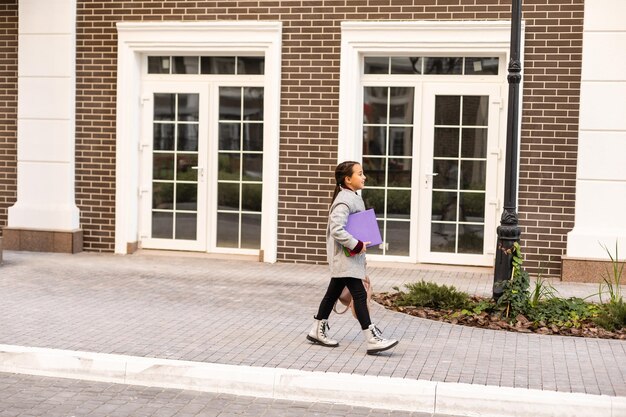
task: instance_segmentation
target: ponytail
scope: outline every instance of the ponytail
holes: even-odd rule
[[[339,193],[342,189],[343,183],[346,177],[350,177],[353,173],[353,169],[354,165],[358,165],[360,163],[353,161],[346,161],[341,163],[336,167],[335,172],[335,187],[333,195],[331,202],[331,206]]]

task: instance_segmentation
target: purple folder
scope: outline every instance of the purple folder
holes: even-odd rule
[[[363,242],[372,242],[367,246],[369,247],[381,244],[383,242],[380,233],[375,213],[373,209],[369,209],[361,212],[354,213],[349,215],[345,230],[357,239]]]

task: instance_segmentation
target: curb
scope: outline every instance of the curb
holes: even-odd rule
[[[15,373],[167,388],[171,388],[298,401],[339,403],[354,406],[462,416],[511,417],[621,417],[626,416],[626,397],[546,391],[527,389],[402,379],[398,378],[324,372],[310,372],[290,369],[241,366],[75,351],[7,345],[0,345],[0,372]]]

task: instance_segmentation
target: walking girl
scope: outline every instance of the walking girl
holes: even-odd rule
[[[353,299],[356,316],[361,326],[364,337],[366,341],[368,354],[375,354],[391,348],[397,345],[399,341],[384,339],[379,329],[371,322],[367,302],[367,294],[363,281],[366,276],[366,246],[371,242],[362,242],[355,238],[345,230],[349,214],[365,210],[364,202],[357,191],[364,188],[366,179],[362,167],[358,162],[347,161],[339,164],[335,170],[336,185],[330,209],[326,235],[327,243],[327,256],[331,279],[327,290],[321,302],[311,330],[307,336],[308,341],[328,347],[338,347],[338,342],[328,337],[325,331],[329,330],[328,319],[332,309],[345,287],[347,287]]]

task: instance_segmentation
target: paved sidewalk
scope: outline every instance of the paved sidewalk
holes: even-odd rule
[[[228,261],[196,256],[141,253],[130,256],[88,253],[73,255],[5,251],[4,264],[0,268],[0,318],[0,344],[71,350],[231,365],[399,378],[403,379],[605,395],[613,397],[626,397],[626,342],[622,341],[513,333],[458,326],[425,320],[389,311],[375,305],[371,308],[373,319],[386,336],[400,339],[401,343],[388,353],[375,356],[366,356],[359,325],[350,315],[331,316],[331,336],[340,341],[340,348],[329,349],[307,343],[305,336],[327,283],[327,267],[298,264],[268,264],[246,261]],[[369,270],[376,292],[423,279],[453,285],[464,291],[485,295],[490,293],[492,275],[483,269],[466,272],[463,268],[373,267]],[[562,296],[586,296],[597,292],[597,284],[554,284]]]

